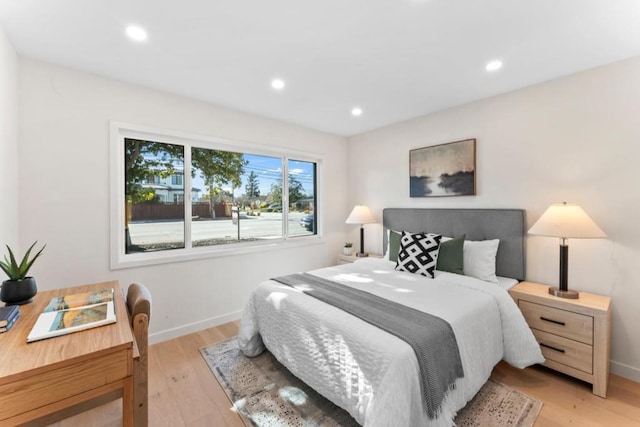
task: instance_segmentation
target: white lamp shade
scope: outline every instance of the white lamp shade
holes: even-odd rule
[[[602,238],[607,236],[585,212],[579,205],[562,203],[563,204],[552,204],[532,227],[528,231],[529,234],[554,237],[567,238]]]
[[[347,224],[362,224],[375,223],[376,221],[368,207],[363,205],[356,205],[353,209],[346,221]]]

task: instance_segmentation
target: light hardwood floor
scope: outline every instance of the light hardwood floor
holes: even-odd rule
[[[242,427],[243,423],[238,416],[229,409],[231,404],[199,353],[199,348],[236,335],[239,322],[233,322],[150,346],[149,354],[149,379],[150,427],[174,426]],[[494,370],[492,377],[544,402],[542,411],[536,422],[537,427],[558,426],[640,426],[640,384],[615,375],[611,376],[607,400],[592,394],[590,385],[542,367],[536,367],[519,370],[501,362]],[[117,401],[55,424],[56,427],[117,426],[121,424],[121,403]]]

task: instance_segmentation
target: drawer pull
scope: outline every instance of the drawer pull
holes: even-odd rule
[[[541,320],[556,324],[558,325],[565,326],[565,322],[558,321],[547,318],[541,316],[540,319]]]
[[[543,343],[540,343],[540,346],[556,351],[564,354],[565,352],[565,350],[564,349],[560,349],[556,347],[551,346]]]

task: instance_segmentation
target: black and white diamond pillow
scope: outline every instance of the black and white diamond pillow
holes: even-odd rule
[[[407,233],[403,231],[400,241],[400,248],[397,259],[396,270],[419,274],[433,279],[436,265],[439,247],[442,236],[440,235],[431,233],[427,234],[422,233],[416,234]]]

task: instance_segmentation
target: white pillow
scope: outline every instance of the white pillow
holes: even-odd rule
[[[484,281],[499,283],[496,274],[496,257],[499,244],[499,239],[494,240],[476,241],[469,241],[465,240],[463,248],[463,265],[464,275],[474,277]]]

